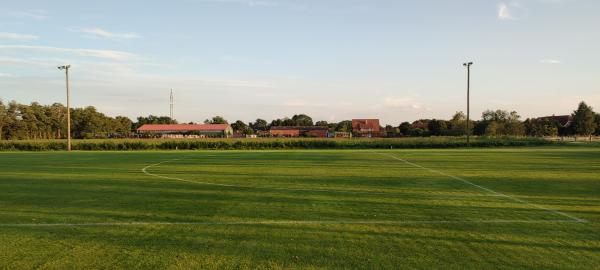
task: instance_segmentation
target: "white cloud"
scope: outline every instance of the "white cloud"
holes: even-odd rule
[[[305,1],[297,1],[275,0],[201,0],[204,2],[213,3],[230,4],[234,4],[243,5],[252,8],[258,7],[267,8],[285,8],[298,11],[302,10],[306,10],[307,8]]]
[[[24,41],[37,40],[39,37],[35,35],[23,34],[14,33],[6,32],[0,32],[0,39],[4,39],[15,40]]]
[[[387,97],[384,101],[384,106],[394,108],[412,109],[419,110],[417,109],[422,109],[423,107],[422,103],[416,101],[412,98],[402,98]]]
[[[9,12],[9,15],[15,17],[32,19],[39,20],[43,20],[49,18],[46,11],[44,10],[38,9],[35,9],[31,10],[17,11]]]
[[[205,2],[206,2],[229,3],[246,5],[251,7],[255,7],[259,6],[268,7],[275,6],[278,4],[274,1],[262,0],[205,0]]]
[[[137,55],[131,53],[119,51],[109,50],[82,49],[78,48],[64,48],[45,46],[38,46],[16,45],[0,45],[0,51],[5,50],[31,50],[48,52],[55,53],[67,53],[74,54],[79,56],[101,58],[113,60],[129,60],[137,58]]]
[[[539,61],[541,62],[539,63],[546,64],[561,64],[561,61],[556,59],[543,59]]]
[[[290,100],[283,102],[284,107],[285,106],[294,107],[301,107],[309,105],[309,104],[306,100],[298,99],[293,99],[295,100]]]
[[[0,78],[3,77],[12,77],[12,75],[7,73],[1,73],[0,71]]]
[[[83,33],[84,34],[89,37],[98,38],[121,39],[130,39],[138,38],[142,37],[138,34],[134,32],[128,32],[122,33],[114,32],[110,32],[100,28],[81,28],[83,29],[74,30],[74,31]]]
[[[501,20],[513,20],[516,18],[514,18],[508,5],[504,3],[500,3],[498,7],[498,11],[497,18]]]

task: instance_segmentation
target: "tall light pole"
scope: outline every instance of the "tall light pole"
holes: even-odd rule
[[[467,69],[467,121],[466,125],[467,139],[467,146],[469,146],[470,142],[470,68],[473,63],[474,62],[468,62],[463,64]]]
[[[71,130],[70,123],[71,125],[70,116],[70,99],[69,78],[69,71],[70,65],[66,65],[62,66],[59,66],[58,69],[61,70],[65,70],[66,79],[66,83],[67,103],[67,151],[71,151]]]
[[[171,89],[170,96],[170,119],[172,122],[173,118],[173,108],[174,102],[173,89]]]

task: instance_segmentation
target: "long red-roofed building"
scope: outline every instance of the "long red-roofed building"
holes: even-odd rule
[[[201,137],[227,137],[233,134],[232,127],[228,124],[145,124],[137,129],[137,133],[156,134],[160,135],[163,137],[184,137],[184,135],[195,135]]]

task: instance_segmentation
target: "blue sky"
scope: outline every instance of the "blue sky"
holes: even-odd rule
[[[166,1],[8,1],[0,6],[0,99],[26,103],[37,101],[46,104],[64,101],[64,76],[55,66],[71,63],[72,101],[74,106],[92,105],[112,116],[169,115],[169,89],[175,90],[175,117],[181,121],[201,121],[214,115],[221,115],[230,120],[273,119],[304,112],[316,119],[337,121],[354,118],[381,118],[383,123],[392,124],[424,118],[450,118],[454,112],[465,109],[466,70],[460,65],[467,60],[474,61],[472,76],[472,115],[478,119],[484,109],[517,110],[524,117],[570,113],[582,99],[600,110],[600,15],[600,0],[526,0],[504,1],[470,0],[376,1],[206,0]]]

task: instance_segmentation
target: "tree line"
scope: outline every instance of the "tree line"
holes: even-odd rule
[[[65,138],[67,133],[66,116],[66,107],[59,103],[55,103],[51,105],[44,105],[34,102],[28,105],[18,103],[13,101],[6,104],[0,99],[0,139],[7,139],[11,140],[20,139],[54,139]],[[70,110],[71,118],[71,130],[73,138],[89,138],[100,137],[105,138],[119,136],[123,137],[128,136],[132,133],[132,121],[128,118],[123,116],[109,117],[98,111],[92,105],[84,108],[73,108]]]
[[[500,109],[494,110],[487,110],[482,113],[481,120],[469,120],[469,131],[467,131],[467,119],[463,112],[456,112],[450,120],[434,119],[422,119],[411,122],[402,122],[397,126],[387,125],[381,128],[384,137],[416,137],[439,136],[464,136],[468,132],[473,135],[482,136],[521,136],[540,137],[563,136],[581,136],[600,135],[600,114],[595,113],[585,102],[581,102],[576,110],[570,115],[571,121],[567,123],[562,123],[553,117],[531,118],[521,121],[521,116],[515,111],[509,111]],[[309,115],[299,114],[291,117],[272,120],[270,123],[263,119],[248,123],[238,120],[231,124],[235,133],[250,134],[267,130],[272,126],[327,126],[330,131],[347,132],[352,132],[352,120],[346,120],[335,123],[329,123],[325,121],[314,121]],[[229,123],[222,116],[217,116],[207,120],[204,123]]]
[[[577,135],[581,136],[600,135],[600,114],[595,113],[585,102],[581,102],[578,107],[571,115],[572,120],[569,125],[564,125],[555,119],[551,118],[541,118],[521,120],[517,112],[502,110],[486,110],[482,115],[481,120],[469,120],[470,134],[482,136],[530,136],[534,137],[549,136],[568,136]],[[13,101],[6,104],[0,99],[0,140],[31,139],[57,139],[66,137],[66,107],[59,103],[44,105],[34,102],[28,105]],[[71,130],[73,138],[114,138],[134,136],[136,129],[145,124],[177,124],[177,121],[166,116],[157,116],[151,115],[138,117],[135,122],[124,116],[111,117],[99,112],[92,106],[81,108],[71,108]],[[411,122],[403,122],[396,126],[388,125],[381,128],[383,136],[390,137],[451,136],[462,136],[467,134],[467,123],[466,116],[461,112],[456,112],[450,120],[432,119],[422,119]],[[352,132],[352,120],[346,120],[335,123],[329,123],[325,121],[315,121],[309,116],[305,114],[298,114],[291,117],[275,119],[270,122],[260,118],[248,123],[240,120],[230,123],[235,133],[252,134],[268,131],[272,126],[327,126],[330,131],[345,132]],[[229,122],[221,116],[215,116],[203,122],[210,124],[225,124]]]

